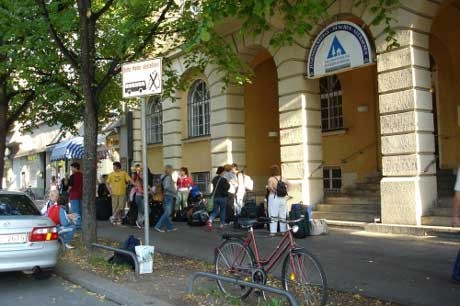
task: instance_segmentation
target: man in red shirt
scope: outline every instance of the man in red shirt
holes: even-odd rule
[[[79,163],[75,162],[71,164],[71,168],[72,174],[69,179],[69,188],[70,212],[79,216],[78,220],[75,225],[77,229],[81,229],[82,204],[82,191],[83,179],[82,174],[80,171],[80,167]]]

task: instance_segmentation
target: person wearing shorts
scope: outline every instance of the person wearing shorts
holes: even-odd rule
[[[452,221],[452,227],[456,227],[460,226],[459,216],[460,206],[460,166],[457,170],[457,175],[456,182],[454,188],[455,193],[453,202]]]
[[[113,172],[108,175],[107,183],[110,187],[110,193],[112,197],[112,217],[110,217],[110,222],[119,222],[121,218],[121,213],[125,207],[126,201],[126,184],[132,181],[127,172],[121,170],[121,162],[113,162]]]

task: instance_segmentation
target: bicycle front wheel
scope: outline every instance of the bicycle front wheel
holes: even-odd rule
[[[292,251],[286,256],[283,264],[282,273],[282,281],[285,289],[293,294],[299,305],[318,306],[325,306],[327,301],[327,281],[324,271],[316,257],[304,249]]]
[[[255,264],[254,257],[251,250],[238,240],[228,240],[217,249],[215,257],[215,272],[216,274],[248,282],[252,282],[252,271]],[[218,280],[217,283],[220,290],[228,296],[235,298],[246,298],[250,293],[253,288],[238,285]]]

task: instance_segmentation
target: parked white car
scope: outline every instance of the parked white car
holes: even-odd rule
[[[38,275],[48,275],[50,271],[54,268],[57,262],[59,247],[57,230],[53,221],[46,217],[42,216],[39,210],[28,196],[21,192],[0,191],[0,272],[13,271],[32,271]]]

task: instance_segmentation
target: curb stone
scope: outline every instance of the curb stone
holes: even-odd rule
[[[120,305],[127,306],[174,306],[155,297],[146,297],[131,289],[129,289],[113,282],[107,280],[88,272],[80,270],[79,268],[71,264],[58,264],[55,270],[55,273],[65,279],[97,294],[104,295],[106,299]]]

